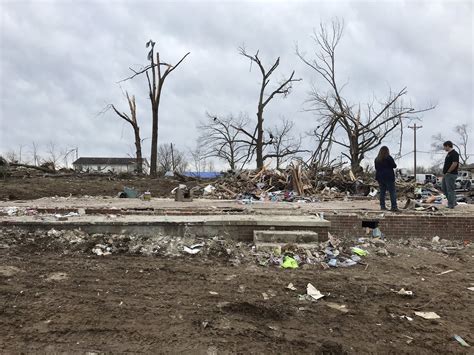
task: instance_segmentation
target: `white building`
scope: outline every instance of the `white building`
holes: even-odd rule
[[[76,171],[91,172],[101,172],[106,173],[110,172],[117,173],[131,173],[136,172],[136,158],[124,158],[102,157],[81,157],[73,162],[73,166]],[[143,159],[143,172],[148,174],[148,163],[146,159]]]

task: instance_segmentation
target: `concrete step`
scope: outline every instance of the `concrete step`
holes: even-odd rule
[[[254,236],[254,243],[281,243],[286,244],[291,243],[295,244],[308,243],[319,243],[319,238],[318,233],[313,231],[303,230],[254,230],[253,234]]]
[[[255,242],[255,245],[256,251],[271,252],[273,252],[278,249],[279,250],[283,249],[285,245],[288,245],[288,243],[266,242]],[[307,249],[312,249],[317,248],[319,247],[319,243],[314,242],[316,243],[295,243],[295,244],[298,248]]]

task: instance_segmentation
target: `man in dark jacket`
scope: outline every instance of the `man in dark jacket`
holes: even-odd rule
[[[382,210],[386,210],[385,200],[386,192],[388,191],[390,195],[391,205],[391,211],[398,212],[396,191],[395,184],[395,177],[394,170],[397,166],[394,160],[390,155],[388,147],[382,146],[377,157],[375,160],[376,178],[379,184],[380,194],[380,206]]]
[[[450,140],[443,143],[443,148],[447,153],[444,164],[443,168],[443,172],[442,189],[446,196],[448,201],[447,207],[453,210],[456,204],[455,182],[457,178],[458,173],[459,161],[459,155],[453,148],[453,144]]]

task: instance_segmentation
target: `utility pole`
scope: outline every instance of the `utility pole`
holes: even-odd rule
[[[170,144],[171,148],[171,152],[172,166],[172,170],[174,173],[176,169],[175,167],[174,152],[173,147],[173,143]]]
[[[413,126],[408,126],[408,128],[413,129],[414,133],[414,178],[416,183],[417,162],[416,159],[417,148],[416,143],[416,130],[422,128],[422,126],[417,126],[417,125],[415,122]]]

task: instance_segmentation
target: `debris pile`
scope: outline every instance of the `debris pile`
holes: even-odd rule
[[[214,181],[213,185],[201,186],[193,190],[194,194],[209,198],[230,199],[238,199],[246,203],[257,201],[270,201],[275,202],[279,201],[292,202],[313,202],[323,199],[344,198],[348,195],[374,197],[377,193],[376,188],[377,184],[371,175],[367,174],[360,178],[356,178],[350,169],[330,169],[316,172],[308,169],[303,169],[302,165],[296,164],[283,171],[264,168],[258,171],[242,171],[238,173],[229,173]]]
[[[258,250],[253,243],[239,242],[220,236],[209,238],[202,238],[187,234],[182,237],[173,237],[162,235],[145,236],[141,235],[101,234],[88,234],[81,230],[56,230],[28,232],[17,228],[0,228],[0,247],[6,249],[27,247],[25,249],[47,252],[58,252],[63,254],[82,253],[99,256],[118,255],[138,255],[162,257],[177,257],[207,259],[217,259],[235,266],[251,263],[266,267],[275,267],[283,269],[318,268],[322,269],[351,267],[357,265],[367,266],[367,258],[374,256],[392,256],[396,254],[388,251],[388,242],[381,237],[368,236],[362,238],[341,240],[331,235],[327,242],[317,243],[309,248],[290,243],[272,250]],[[431,241],[417,239],[403,240],[391,242],[392,246],[398,244],[452,255],[469,246],[465,242],[435,238]]]

